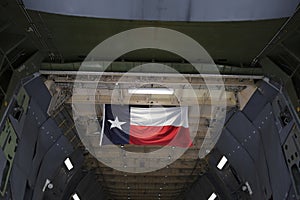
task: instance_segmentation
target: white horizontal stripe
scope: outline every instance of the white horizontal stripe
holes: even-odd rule
[[[178,127],[181,126],[187,128],[189,127],[188,122],[188,107],[166,107],[168,108],[161,107],[145,108],[131,107],[130,116],[130,124],[132,125],[149,126],[174,126]]]
[[[131,94],[172,94],[174,93],[174,89],[170,88],[131,88],[133,89],[128,89],[128,93]]]

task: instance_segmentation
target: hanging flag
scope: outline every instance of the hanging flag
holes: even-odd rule
[[[151,145],[187,147],[192,146],[188,123],[188,107],[153,107],[149,108],[124,105],[104,105],[103,110],[102,132],[100,138],[100,145],[111,144],[124,144],[147,145]]]

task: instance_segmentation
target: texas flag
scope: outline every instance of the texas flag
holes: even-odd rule
[[[192,145],[192,142],[190,136],[188,121],[188,107],[141,107],[126,105],[109,105],[105,104],[103,108],[103,113],[102,130],[100,138],[100,145],[111,144],[124,144],[147,145],[173,146],[182,147],[188,147]]]

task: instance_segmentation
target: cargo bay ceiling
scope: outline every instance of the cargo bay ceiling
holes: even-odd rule
[[[193,20],[189,21],[175,20],[166,22],[155,20],[132,20],[110,19],[114,15],[103,18],[94,18],[73,16],[69,15],[53,14],[25,9],[21,1],[13,2],[2,1],[2,5],[1,19],[4,25],[12,23],[16,25],[9,26],[4,30],[3,34],[15,33],[20,35],[26,33],[26,38],[31,38],[35,39],[33,45],[26,44],[26,49],[33,49],[34,45],[48,54],[45,61],[60,62],[71,62],[82,61],[89,52],[98,44],[109,37],[120,32],[130,29],[140,27],[163,27],[172,29],[183,33],[193,38],[206,49],[217,63],[241,66],[248,66],[251,62],[260,52],[277,32],[287,19],[295,11],[295,7],[277,17],[273,16],[266,19],[266,17],[260,20],[255,20],[249,17],[245,21],[240,19],[233,21],[213,21]],[[149,51],[134,54],[124,55],[121,59],[135,61],[150,61],[152,60],[168,62],[177,61],[173,56],[167,53],[163,54]],[[9,38],[14,39],[15,34],[5,37],[7,43]]]
[[[76,129],[72,116],[71,95],[73,100],[82,103],[81,109],[90,105],[90,91],[88,87],[75,94],[71,94],[76,71],[89,52],[97,45],[111,36],[130,29],[142,27],[160,27],[172,29],[188,35],[204,47],[213,59],[221,73],[226,86],[226,100],[228,110],[235,110],[226,117],[227,125],[222,134],[222,141],[228,141],[235,137],[248,137],[248,131],[261,129],[257,122],[266,113],[260,113],[259,109],[269,113],[271,109],[282,118],[282,128],[298,134],[296,126],[296,118],[286,122],[282,114],[291,113],[287,110],[300,111],[299,105],[300,87],[299,83],[300,71],[300,14],[298,5],[299,1],[294,0],[287,3],[279,0],[262,3],[258,1],[239,2],[232,6],[233,1],[225,3],[220,1],[202,4],[197,1],[190,0],[188,4],[177,1],[176,7],[172,1],[121,1],[91,1],[91,4],[77,4],[73,1],[14,1],[2,0],[0,8],[1,23],[0,32],[0,58],[1,114],[9,107],[13,94],[22,95],[22,89],[15,91],[16,86],[22,78],[39,71],[42,78],[30,78],[20,84],[33,101],[41,101],[26,84],[52,95],[53,102],[48,95],[44,100],[49,103],[50,112],[42,114],[56,121],[53,129],[59,128],[68,141],[66,147],[70,146],[84,153],[68,155],[72,161],[81,162],[83,173],[90,172],[83,180],[88,180],[93,186],[89,192],[84,192],[88,186],[80,181],[81,187],[73,182],[59,188],[60,179],[56,175],[47,186],[40,177],[41,186],[36,183],[33,198],[37,199],[44,195],[36,191],[45,184],[47,188],[43,198],[47,199],[68,198],[76,200],[76,193],[83,199],[95,199],[100,198],[117,199],[207,199],[215,192],[220,199],[228,199],[233,196],[237,199],[249,199],[253,198],[280,199],[284,193],[286,198],[299,197],[296,191],[294,195],[291,183],[298,184],[288,173],[287,169],[292,169],[296,160],[288,163],[288,167],[282,173],[287,176],[281,179],[287,184],[275,193],[279,182],[276,178],[268,185],[263,173],[266,168],[262,167],[258,186],[244,180],[245,175],[243,171],[228,167],[224,173],[230,178],[236,177],[238,183],[233,181],[231,186],[226,185],[228,179],[214,169],[216,163],[228,149],[222,142],[204,159],[199,159],[198,154],[207,130],[215,131],[210,125],[217,117],[206,111],[219,106],[211,104],[211,98],[220,98],[219,96],[207,97],[209,93],[205,87],[203,81],[185,59],[170,52],[151,49],[144,49],[131,52],[121,56],[111,65],[97,91],[99,100],[96,104],[97,120],[102,120],[102,104],[111,102],[112,90],[123,73],[138,65],[149,62],[162,63],[172,67],[185,75],[197,92],[197,99],[203,108],[200,118],[189,116],[190,126],[201,126],[196,135],[194,146],[175,162],[158,171],[138,174],[121,172],[108,167],[97,160],[84,148]],[[116,152],[107,147],[110,153],[104,154],[98,151],[98,141],[97,128],[92,120],[82,122],[87,133],[86,137],[91,143],[97,155],[107,159],[120,158],[115,164],[127,168],[125,150],[133,152],[149,152],[159,149],[154,146],[149,147],[129,145],[120,146]],[[168,96],[143,96],[135,95],[128,100],[131,105],[157,105],[178,106],[178,99]],[[120,86],[124,95],[114,102],[118,104],[125,104],[127,89],[134,83],[148,79],[145,73],[131,74]],[[159,84],[176,84],[180,86],[180,79],[169,74],[159,75],[152,74],[150,80]],[[282,155],[275,161],[268,157],[270,152],[266,151],[265,159],[269,166],[285,166],[285,161]],[[287,91],[292,103],[287,105],[283,94],[274,92],[272,88],[279,88],[282,84]],[[234,124],[245,123],[249,130],[243,133],[234,131]],[[92,81],[97,74],[82,74],[82,84]],[[189,93],[181,93],[180,101],[189,106]],[[268,102],[255,109],[246,105],[249,101],[260,106],[261,101]],[[171,160],[175,150],[170,146],[170,154],[164,157]],[[268,83],[262,76],[267,76],[276,81]],[[270,150],[278,151],[279,146],[269,145]],[[142,167],[153,167],[153,163],[145,162]],[[273,143],[282,145],[288,144],[277,140]],[[289,157],[290,149],[286,148],[284,154]],[[267,172],[273,177],[276,169]],[[275,101],[280,102],[270,109],[269,104],[273,105]],[[30,180],[26,190],[34,185]],[[216,14],[215,7],[223,7]],[[176,94],[181,92],[180,87],[175,89]],[[258,91],[268,91],[261,96]],[[266,142],[269,138],[261,138],[262,142]],[[97,190],[96,196],[92,196],[93,190]],[[230,149],[229,155],[236,150]],[[222,180],[224,184],[215,184]],[[12,199],[19,199],[16,194]],[[24,117],[30,119],[30,114]],[[88,118],[90,113],[84,113]],[[288,141],[292,139],[286,135]],[[252,188],[255,193],[251,194]]]
[[[138,16],[143,20],[137,20],[129,16],[127,20],[123,19],[119,16],[112,20],[113,13],[107,13],[100,18],[96,16],[90,17],[85,17],[74,8],[68,10],[67,15],[61,15],[64,7],[53,14],[26,8],[22,1],[1,1],[1,9],[1,74],[1,96],[5,97],[8,90],[10,80],[14,71],[16,77],[31,73],[38,70],[40,66],[31,64],[41,61],[52,64],[52,69],[77,69],[69,66],[79,65],[94,47],[110,36],[129,29],[141,27],[160,27],[169,28],[181,32],[194,39],[205,48],[216,63],[225,66],[220,72],[230,74],[259,74],[263,71],[267,76],[277,77],[290,88],[294,88],[291,95],[292,100],[295,105],[299,105],[299,87],[297,79],[299,72],[299,14],[294,1],[284,9],[280,9],[280,1],[274,3],[274,11],[266,14],[262,12],[263,8],[254,8],[259,15],[248,13],[244,15],[238,12],[240,4],[232,14],[231,19],[222,20],[221,15],[214,20],[205,19],[194,12],[194,18],[186,19],[181,17],[185,11],[178,16],[178,22],[174,17],[165,21],[161,21],[171,14],[158,15],[153,18]],[[165,62],[178,64],[186,62],[183,58],[169,52],[150,49],[144,49],[128,53],[119,57],[118,61],[139,62]],[[129,66],[125,65],[112,69],[112,71],[127,71]],[[185,73],[195,73],[188,67],[179,67]],[[58,63],[76,63],[66,66],[53,65]],[[28,2],[29,8],[33,5]],[[212,9],[208,3],[208,9]]]

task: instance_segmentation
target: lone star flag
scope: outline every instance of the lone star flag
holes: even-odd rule
[[[104,105],[103,110],[103,114],[102,129],[100,139],[100,145],[111,144],[124,144],[147,145],[159,145],[163,146],[166,145],[170,146],[187,147],[192,146],[188,123],[188,107],[153,107],[149,108],[124,105]]]

